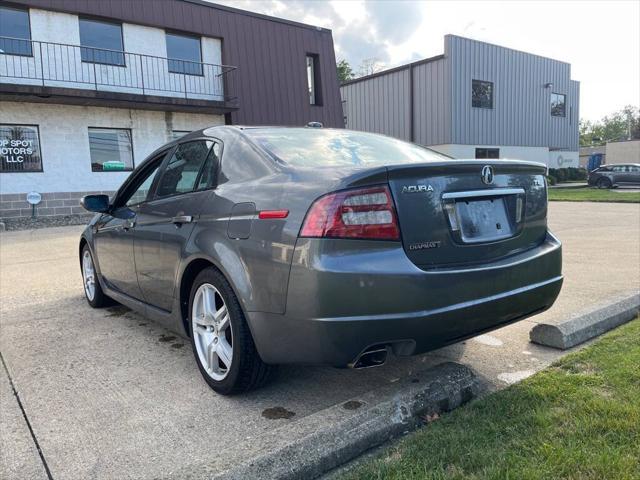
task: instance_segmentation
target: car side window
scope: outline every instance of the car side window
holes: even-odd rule
[[[141,203],[147,200],[148,195],[159,170],[163,160],[167,152],[165,152],[152,161],[155,166],[151,166],[147,173],[142,173],[140,177],[137,181],[138,185],[129,197],[124,203],[128,207]]]
[[[201,173],[196,190],[202,190],[214,186],[214,184],[220,160],[220,156],[221,150],[219,142],[214,142]]]
[[[198,176],[207,158],[209,151],[214,142],[207,140],[197,140],[178,145],[162,174],[156,190],[156,197],[165,197],[190,192],[194,190]]]
[[[618,173],[623,172],[627,169],[623,166],[616,166],[614,167],[613,167],[612,171]]]

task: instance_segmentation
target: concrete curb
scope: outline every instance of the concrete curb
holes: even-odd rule
[[[530,340],[534,343],[564,350],[584,342],[635,318],[640,310],[640,294],[634,294],[622,299],[584,311],[558,324],[538,324],[530,330]]]
[[[563,184],[550,185],[548,189],[577,189],[586,188],[590,186],[586,183],[578,183],[574,184],[568,183],[569,184]]]
[[[300,425],[293,424],[277,434],[284,446],[265,451],[260,456],[222,472],[216,470],[214,465],[193,467],[175,473],[171,478],[246,479],[253,478],[286,479],[315,478],[351,460],[366,451],[382,444],[392,438],[407,432],[424,423],[423,417],[428,414],[449,411],[467,402],[479,394],[481,389],[479,380],[470,368],[453,362],[447,362],[424,371],[416,377],[389,384],[383,388],[368,393],[357,399],[320,411],[300,420]],[[308,432],[302,439],[294,442],[284,440],[294,428]],[[354,414],[354,407],[359,411]]]

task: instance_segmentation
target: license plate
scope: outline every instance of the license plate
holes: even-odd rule
[[[506,208],[504,198],[491,198],[493,199],[473,200],[458,200],[455,204],[456,212],[460,227],[461,237],[465,243],[487,242],[495,241],[511,237],[514,233],[514,228],[508,217]]]

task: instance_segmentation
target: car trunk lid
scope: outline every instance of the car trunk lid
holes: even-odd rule
[[[498,259],[538,245],[544,240],[546,233],[547,200],[545,178],[546,166],[536,163],[504,160],[494,161],[457,160],[425,164],[388,166],[388,180],[396,205],[404,249],[412,262],[425,269],[486,262]]]

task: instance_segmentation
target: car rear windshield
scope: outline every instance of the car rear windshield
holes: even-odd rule
[[[267,151],[281,161],[292,165],[306,167],[341,166],[377,166],[393,164],[435,162],[449,159],[450,158],[429,149],[381,135],[345,130],[313,128],[258,128],[245,130],[246,134]]]

